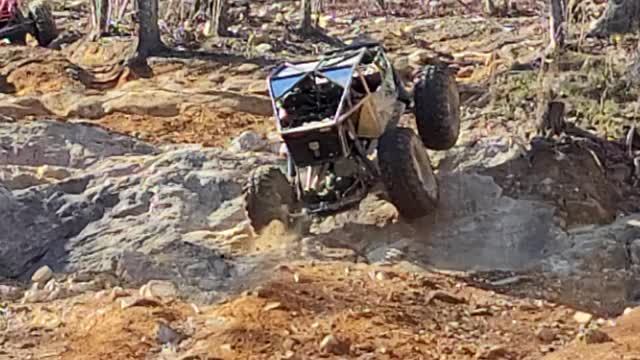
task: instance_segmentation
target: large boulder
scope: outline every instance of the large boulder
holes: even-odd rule
[[[219,149],[196,146],[174,146],[160,149],[121,135],[113,134],[93,126],[44,121],[0,126],[0,168],[22,169],[27,174],[33,167],[56,166],[40,172],[50,175],[47,182],[23,183],[11,191],[4,182],[0,189],[0,277],[27,279],[36,269],[45,264],[57,272],[86,271],[115,272],[129,283],[141,284],[153,278],[173,280],[179,287],[207,291],[224,285],[224,281],[234,269],[223,243],[215,234],[233,227],[245,220],[242,201],[238,200],[243,188],[245,175],[255,166],[275,160],[275,154],[236,154]],[[57,171],[65,168],[69,169],[67,174]]]

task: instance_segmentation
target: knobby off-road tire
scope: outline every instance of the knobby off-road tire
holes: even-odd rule
[[[414,131],[408,128],[396,128],[388,130],[379,140],[378,147],[378,160],[383,182],[391,201],[396,207],[402,217],[408,220],[416,219],[424,216],[436,209],[439,197],[438,186],[426,149]]]
[[[274,220],[278,220],[288,225],[290,212],[293,208],[295,201],[293,189],[286,177],[278,167],[274,166],[263,166],[254,170],[250,175],[248,183],[245,189],[246,210],[252,225],[256,232],[259,232]]]
[[[45,47],[49,45],[58,35],[57,28],[49,5],[43,0],[33,0],[28,4],[29,18],[34,22],[35,28],[35,33],[34,35],[40,46]]]
[[[427,148],[434,150],[447,150],[454,146],[458,138],[460,130],[460,100],[455,78],[446,65],[426,65],[414,88],[414,97],[416,124],[423,143]]]
[[[7,37],[11,44],[16,45],[26,45],[26,32],[19,32]],[[23,23],[25,20],[21,10],[18,9],[14,15],[15,16],[14,23]]]

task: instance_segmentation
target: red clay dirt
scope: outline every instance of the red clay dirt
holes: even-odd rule
[[[57,359],[140,359],[153,354],[173,354],[182,359],[301,359],[324,358],[383,359],[539,359],[547,352],[555,350],[575,337],[578,326],[572,319],[573,310],[543,301],[513,298],[469,286],[444,275],[412,272],[401,264],[391,267],[335,262],[306,263],[278,266],[272,278],[260,286],[217,305],[199,307],[169,298],[141,300],[134,289],[128,292],[132,296],[115,298],[114,291],[104,291],[46,304],[7,306],[15,321],[24,323],[21,333],[6,333],[1,336],[8,359],[25,358],[29,354],[39,359],[48,354]],[[185,338],[172,350],[162,349],[157,338],[162,323]],[[129,304],[137,298],[137,305],[124,308],[122,304]],[[23,339],[31,339],[31,343],[25,344]]]

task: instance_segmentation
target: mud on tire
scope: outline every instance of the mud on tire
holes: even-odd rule
[[[428,148],[434,150],[446,150],[454,146],[458,138],[460,129],[460,100],[455,78],[446,65],[426,65],[414,88],[415,115],[417,128],[423,143]]]
[[[418,137],[412,129],[406,128],[397,128],[387,131],[380,139],[378,145],[378,160],[383,182],[391,201],[397,208],[401,216],[409,220],[415,219],[426,215],[436,209],[438,201],[438,185],[426,150]]]
[[[279,220],[288,225],[289,217],[289,213],[293,207],[294,203],[294,192],[286,177],[278,167],[274,166],[263,166],[256,169],[251,173],[245,192],[246,207],[247,213],[256,232],[258,232],[274,220]]]
[[[28,5],[28,15],[31,20],[34,21],[35,27],[35,33],[34,35],[37,40],[39,45],[45,47],[49,45],[58,35],[58,33],[54,19],[49,5],[43,0],[32,0]]]

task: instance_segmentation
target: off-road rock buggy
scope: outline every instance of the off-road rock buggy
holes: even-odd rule
[[[425,147],[436,150],[444,150],[454,146],[459,134],[459,99],[455,79],[445,65],[427,65],[416,78],[412,96],[404,87],[381,45],[376,43],[351,46],[326,54],[317,61],[281,64],[267,79],[278,129],[287,148],[287,175],[276,166],[260,166],[251,175],[246,192],[247,212],[257,232],[276,218],[288,224],[294,214],[336,212],[358,204],[380,179],[391,201],[406,220],[416,219],[429,213],[438,205],[438,185]],[[411,128],[398,127],[400,117],[409,109],[414,110],[419,137]]]
[[[32,34],[40,46],[48,46],[58,35],[56,25],[49,7],[43,0],[33,0],[28,3],[26,13],[24,13],[18,0],[0,0],[0,41],[7,38],[11,44],[24,45],[26,41],[26,33]]]

